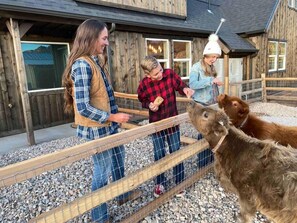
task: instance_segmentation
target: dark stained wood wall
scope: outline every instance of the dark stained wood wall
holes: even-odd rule
[[[33,124],[35,128],[42,128],[56,125],[66,123],[72,121],[72,116],[66,115],[63,110],[64,101],[63,96],[64,91],[62,88],[61,90],[57,90],[37,92],[33,92],[29,93],[30,103],[32,115]]]
[[[133,94],[137,93],[137,89],[139,82],[144,76],[144,74],[140,66],[141,60],[145,57],[146,51],[145,38],[141,33],[123,32],[116,31],[110,35],[110,46],[111,68],[111,74],[113,82],[114,90],[120,92]],[[204,38],[193,38],[192,49],[192,64],[203,58],[203,51],[208,39]]]
[[[196,63],[197,62],[201,59],[203,58],[203,52],[204,48],[208,41],[208,39],[206,38],[194,38],[192,44],[192,64]]]
[[[25,132],[25,127],[23,111],[20,94],[18,77],[16,71],[16,64],[13,52],[13,46],[12,39],[9,33],[0,34],[0,137]],[[29,97],[32,115],[34,129],[42,128],[70,122],[74,119],[72,116],[65,115],[63,111],[63,90],[58,90],[29,93]]]
[[[0,137],[2,132],[7,132],[16,133],[15,129],[20,129],[24,128],[24,121],[21,106],[21,102],[15,64],[15,60],[13,54],[13,46],[12,39],[8,33],[0,35]]]
[[[145,57],[145,40],[141,33],[123,32],[116,31],[110,35],[110,45],[111,71],[111,75],[115,92],[116,91],[126,93],[136,93],[139,82],[143,76],[142,70],[140,66],[141,59]]]

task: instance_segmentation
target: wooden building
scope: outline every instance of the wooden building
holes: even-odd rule
[[[113,84],[115,91],[127,93],[135,93],[139,82],[143,76],[140,66],[141,59],[146,55],[151,54],[156,56],[164,67],[172,67],[186,80],[192,64],[202,58],[202,52],[210,34],[215,32],[219,25],[222,17],[226,19],[218,33],[223,54],[217,65],[219,75],[227,81],[233,81],[258,77],[263,73],[290,76],[296,75],[296,53],[297,47],[296,28],[297,8],[296,1],[280,0],[247,1],[241,0],[145,0],[141,1],[97,0],[53,0],[49,1],[21,0],[16,1],[6,0],[0,0],[0,137],[27,131],[29,144],[34,144],[34,136],[33,129],[43,128],[72,121],[72,117],[66,116],[63,112],[63,100],[61,84],[61,77],[77,26],[87,18],[97,18],[107,23],[110,30],[109,63]],[[281,60],[285,68],[281,67]]]

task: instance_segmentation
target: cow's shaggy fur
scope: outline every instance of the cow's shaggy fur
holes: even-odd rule
[[[229,118],[223,110],[215,110],[209,107],[205,107],[192,101],[188,106],[187,109],[191,121],[195,127],[205,138],[209,143],[214,153],[215,159],[215,173],[222,186],[226,189],[238,195],[240,207],[240,218],[243,223],[250,222],[255,215],[256,211],[259,211],[269,219],[277,223],[297,222],[297,150],[279,145],[270,140],[261,141],[246,135],[240,130],[229,124]]]
[[[239,128],[248,135],[262,140],[265,139],[272,139],[280,144],[285,146],[289,145],[297,149],[297,126],[286,126],[273,123],[267,122],[259,118],[254,114],[250,112],[249,105],[243,101],[239,98],[234,96],[229,96],[225,94],[218,95],[218,104],[220,108],[224,109],[225,113],[229,116],[230,120],[235,127]]]

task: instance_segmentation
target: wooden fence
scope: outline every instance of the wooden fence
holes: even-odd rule
[[[150,135],[155,132],[184,123],[189,121],[188,113],[186,113],[167,119],[121,132],[104,138],[95,140],[79,145],[49,154],[40,156],[29,160],[7,166],[0,169],[0,187],[6,187],[29,179],[39,175],[47,171],[50,171],[90,156],[96,153],[99,153],[119,145],[131,142],[133,140]],[[198,153],[200,151],[208,147],[208,143],[204,140],[198,141],[194,140],[191,142],[197,142],[181,149],[150,165],[138,170],[134,173],[95,191],[66,204],[60,206],[42,214],[29,222],[65,222],[82,214],[90,210],[94,207],[100,204],[115,198],[121,194],[132,190],[147,181],[168,170]],[[176,193],[182,189],[189,186],[195,182],[212,167],[210,166],[201,171],[196,173],[180,184],[167,192],[159,199],[153,201],[144,208],[140,209],[140,212],[129,217],[125,222],[137,222],[146,216]]]
[[[161,121],[142,126],[126,123],[121,127],[129,129],[120,133],[99,139],[87,142],[86,143],[34,158],[7,166],[0,169],[0,188],[7,187],[32,178],[44,173],[70,164],[85,158],[88,158],[94,154],[102,152],[114,147],[125,144],[137,139],[151,135],[151,134],[189,121],[188,113],[184,113]],[[137,170],[132,174],[97,190],[81,197],[69,203],[64,204],[47,212],[41,214],[28,222],[65,222],[89,211],[93,208],[99,205],[115,198],[124,193],[134,189],[164,172],[171,169],[178,164],[193,157],[194,155],[208,147],[208,143],[204,139],[199,141],[190,137],[181,136],[181,142],[188,144],[179,150],[171,154],[156,162]],[[144,218],[169,199],[175,194],[179,192],[183,189],[190,186],[212,169],[212,164],[198,171],[197,171],[181,183],[177,185],[158,198],[150,202],[133,214],[122,220],[124,222],[137,222]],[[148,116],[148,111],[120,108],[120,111],[146,116]],[[137,100],[137,95],[125,94],[116,92],[115,97],[132,100]],[[188,102],[189,99],[177,97],[177,101],[182,102]]]
[[[230,83],[230,88],[229,94],[234,95],[251,102],[256,101],[261,101],[265,102],[270,101],[276,101],[280,103],[291,101],[297,101],[297,78],[283,78],[267,77],[262,73],[261,78],[243,81],[238,82]]]

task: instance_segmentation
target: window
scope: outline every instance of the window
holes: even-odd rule
[[[268,60],[269,72],[274,71],[278,71],[285,70],[286,68],[286,42],[273,41],[269,41],[268,50],[269,57]]]
[[[36,90],[51,89],[56,88],[61,88],[62,75],[65,68],[67,59],[69,52],[69,47],[68,43],[40,43],[34,42],[22,41],[21,44],[24,59],[27,78],[27,85],[29,91]]]
[[[146,46],[147,50],[146,55],[150,55],[156,57],[159,62],[163,68],[170,68],[174,69],[176,73],[180,75],[183,78],[188,78],[189,72],[191,65],[192,58],[191,57],[191,41],[179,40],[174,40],[170,41],[167,39],[151,39],[147,38],[146,41]]]
[[[191,67],[191,42],[189,41],[187,41],[173,40],[173,46],[174,54],[173,58],[174,66],[173,66],[176,73],[180,75],[182,77],[186,77],[189,75],[189,71]]]
[[[148,56],[154,56],[159,62],[163,68],[169,68],[169,41],[165,39],[146,39],[147,53]]]
[[[297,0],[288,0],[288,6],[293,8],[297,9]]]

